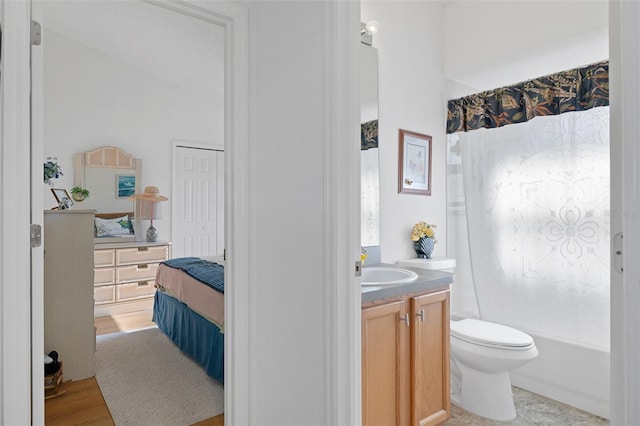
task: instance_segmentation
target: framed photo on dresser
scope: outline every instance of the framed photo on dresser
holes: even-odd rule
[[[71,198],[68,193],[66,189],[52,188],[51,187],[51,191],[58,204],[62,201],[62,199],[66,197],[66,198],[70,200]]]

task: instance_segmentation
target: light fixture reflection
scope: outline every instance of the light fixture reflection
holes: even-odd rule
[[[364,29],[361,31],[367,34],[372,35],[376,34],[379,29],[379,24],[376,20],[371,20],[366,23]]]

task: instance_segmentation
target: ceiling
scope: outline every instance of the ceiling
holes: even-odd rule
[[[168,10],[157,5],[135,0],[49,0],[43,2],[43,27],[45,34],[43,42],[46,48],[46,31],[53,31],[135,68],[151,74],[171,84],[196,93],[204,93],[208,96],[223,96],[224,78],[224,29],[218,25]]]

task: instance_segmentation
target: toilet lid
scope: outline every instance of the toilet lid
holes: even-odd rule
[[[534,344],[532,337],[525,333],[507,326],[480,320],[470,319],[464,319],[459,321],[451,321],[450,326],[451,335],[464,340],[474,343],[511,347],[525,347]]]

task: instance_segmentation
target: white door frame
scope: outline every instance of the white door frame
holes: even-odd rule
[[[3,80],[2,121],[2,189],[0,217],[2,224],[2,238],[0,247],[1,265],[12,265],[12,269],[3,267],[0,277],[2,328],[0,370],[2,375],[0,424],[43,423],[44,403],[42,393],[42,342],[31,351],[30,328],[34,330],[34,339],[43,334],[42,315],[43,286],[39,285],[32,289],[34,304],[31,305],[29,286],[15,283],[29,283],[29,223],[30,199],[24,196],[30,191],[29,154],[29,86],[30,82],[29,59],[30,21],[31,3],[1,0],[4,7],[3,32]],[[232,260],[246,258],[247,249],[248,215],[245,205],[248,195],[246,169],[240,160],[248,156],[248,9],[239,4],[231,2],[203,2],[196,0],[148,0],[154,4],[222,26],[225,32],[225,219],[226,226],[225,243],[229,257],[225,277],[228,283],[226,310],[225,357],[235,361],[225,363],[225,421],[229,424],[248,424],[248,339],[246,270]],[[40,137],[33,141],[33,152],[42,155],[44,143]],[[34,181],[41,182],[40,165],[33,171]],[[31,389],[32,368],[34,388],[38,382],[38,391]],[[42,202],[37,208],[42,216]],[[34,415],[30,412],[32,397]],[[34,323],[29,317],[34,310]],[[36,196],[41,197],[41,185]]]
[[[238,3],[226,2],[204,2],[196,0],[147,0],[151,3],[220,25],[224,28],[225,56],[224,62],[225,72],[224,126],[225,170],[225,245],[228,255],[225,271],[226,290],[225,297],[225,424],[249,424],[249,360],[248,287],[248,271],[238,259],[246,259],[248,255],[249,216],[246,206],[249,195],[247,170],[242,161],[248,157],[249,134],[248,71],[248,9]]]
[[[44,225],[44,203],[42,195],[43,182],[40,177],[40,172],[44,157],[44,137],[43,133],[44,125],[43,72],[44,58],[42,46],[32,46],[31,51],[31,163],[31,223]],[[42,401],[44,397],[44,390],[42,384],[42,378],[44,374],[43,356],[44,350],[44,327],[33,327],[33,324],[44,324],[44,236],[40,248],[32,248],[31,269],[31,313],[32,389],[32,401]],[[32,404],[32,424],[44,424],[44,404]],[[42,6],[40,2],[33,2],[31,14],[33,20],[42,23]]]
[[[621,232],[624,236],[622,250],[624,273],[615,272],[616,256],[612,247],[611,296],[611,425],[640,425],[640,366],[637,360],[637,354],[640,349],[640,278],[640,198],[638,186],[640,179],[640,147],[637,142],[640,131],[640,122],[637,117],[640,110],[640,83],[638,76],[640,57],[640,6],[639,2],[611,0],[609,9],[611,116],[611,236]]]
[[[31,205],[30,193],[31,189],[30,118],[30,30],[31,2],[8,1],[2,0],[2,68],[0,77],[2,81],[1,106],[0,157],[0,375],[2,382],[0,389],[0,424],[31,424],[31,356],[31,286],[29,230]],[[38,182],[43,176],[40,171]]]
[[[357,30],[360,25],[360,0],[325,0],[324,5],[324,23],[325,39],[323,57],[325,80],[324,103],[324,179],[325,185],[324,228],[327,232],[324,243],[325,275],[325,359],[327,363],[327,379],[325,403],[325,425],[361,425],[361,293],[359,281],[355,279],[355,261],[360,259],[360,175],[361,165],[360,144],[347,141],[358,141],[360,136],[360,88],[357,83],[360,75],[360,34]]]

